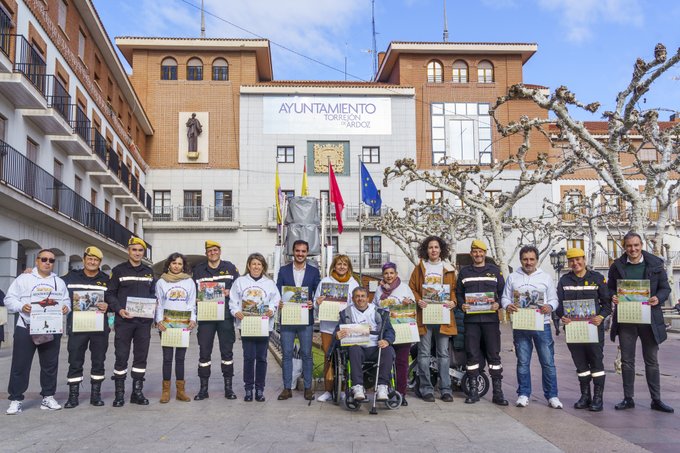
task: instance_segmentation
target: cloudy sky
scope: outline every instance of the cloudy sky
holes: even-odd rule
[[[525,66],[525,82],[557,87],[565,84],[585,102],[601,101],[605,108],[611,108],[617,92],[622,89],[630,78],[636,57],[650,58],[656,43],[664,43],[673,54],[680,45],[680,0],[447,0],[449,41],[468,42],[530,42],[538,44],[538,51]],[[263,37],[271,40],[274,76],[278,80],[344,80],[370,80],[372,76],[371,0],[205,0],[207,37]],[[110,36],[167,36],[196,37],[200,35],[200,0],[93,0]],[[390,41],[442,41],[444,0],[375,0],[376,41],[378,51],[385,50]],[[641,107],[680,110],[680,65],[660,79]],[[670,113],[663,111],[660,118],[667,119]],[[582,119],[600,119],[581,114]]]

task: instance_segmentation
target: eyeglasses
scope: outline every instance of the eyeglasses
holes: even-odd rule
[[[39,257],[39,260],[44,263],[47,262],[49,262],[51,264],[55,263],[55,258]]]

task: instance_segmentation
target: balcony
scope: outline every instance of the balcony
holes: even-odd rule
[[[360,264],[360,256],[359,252],[344,252],[350,259],[354,271],[357,272],[360,267],[363,269],[381,269],[382,265],[390,260],[390,255],[386,252],[364,252],[361,257],[362,260]]]
[[[94,143],[93,135],[95,131],[91,126],[90,120],[80,106],[73,104],[69,106],[68,119],[70,133],[66,135],[53,135],[48,137],[54,142],[58,144],[73,157],[77,156],[84,157],[91,157],[95,148]],[[87,169],[93,169],[92,165]],[[105,156],[103,160],[105,163]]]
[[[146,223],[144,228],[169,229],[236,229],[239,227],[238,218],[238,209],[232,206],[157,206],[152,208],[152,224]],[[152,198],[147,194],[149,202]]]
[[[122,247],[127,247],[127,242],[133,234],[126,228],[51,175],[51,174],[31,161],[22,154],[4,142],[0,140],[0,180],[17,191],[39,203],[65,216],[75,222],[112,241]],[[151,246],[149,245],[147,258],[151,259]]]
[[[46,72],[46,64],[43,58],[22,35],[12,35],[5,34],[0,36],[0,43],[9,40],[8,46],[10,50],[14,43],[16,54],[11,73],[0,73],[0,89],[5,97],[19,109],[47,109],[47,97],[50,78]]]
[[[363,213],[363,217],[378,217],[383,215],[388,212],[389,208],[385,207],[382,207],[377,214],[373,214],[370,208],[362,204],[363,205],[346,205],[342,213],[343,227],[348,230],[358,230],[359,226],[359,217],[360,213]],[[268,209],[267,216],[267,226],[271,229],[275,229],[277,225],[277,221],[276,206],[273,206]],[[326,222],[332,222],[335,226],[337,221],[334,206],[331,205],[327,211]],[[362,225],[362,229],[372,230],[372,228],[364,222]]]
[[[53,139],[55,137],[71,137],[73,132],[72,123],[72,119],[77,106],[71,103],[71,97],[58,79],[52,75],[46,75],[45,78],[47,87],[46,102],[47,100],[46,108],[42,107],[33,109],[19,109],[18,112],[29,119],[48,136]]]

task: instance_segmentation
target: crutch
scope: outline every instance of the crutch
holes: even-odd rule
[[[374,394],[371,411],[368,412],[372,415],[377,415],[376,403],[377,397],[377,391],[379,376],[381,356],[382,348],[378,347],[378,354],[376,370],[376,374],[374,386]],[[384,330],[386,325],[386,321],[381,314],[382,325],[378,337],[378,342],[383,338]]]

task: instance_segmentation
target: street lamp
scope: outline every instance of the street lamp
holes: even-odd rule
[[[560,272],[564,267],[566,263],[566,251],[563,247],[558,253],[553,249],[549,255],[551,264],[557,275],[559,281]]]

